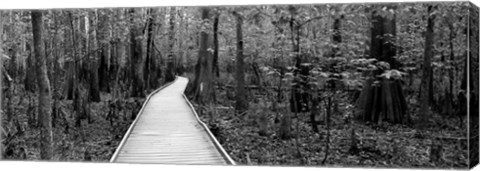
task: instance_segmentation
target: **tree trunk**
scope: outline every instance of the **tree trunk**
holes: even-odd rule
[[[47,75],[46,60],[42,38],[43,29],[43,25],[42,12],[35,10],[31,12],[32,22],[34,49],[35,55],[37,60],[36,65],[37,76],[38,80],[37,82],[39,90],[38,103],[38,108],[40,124],[40,132],[41,136],[40,145],[40,158],[46,160],[50,160],[53,154],[52,142],[53,140],[51,120],[51,111],[52,113],[51,104],[51,93],[49,80]]]
[[[423,64],[422,84],[421,97],[422,104],[421,111],[421,121],[423,126],[425,124],[423,124],[430,116],[430,106],[431,86],[432,82],[430,80],[432,76],[432,72],[431,61],[433,54],[433,49],[434,23],[435,15],[431,15],[434,9],[433,5],[429,5],[428,8],[428,15],[426,32],[425,39],[424,59]]]
[[[319,132],[316,119],[316,114],[317,116],[320,112],[320,98],[318,96],[316,89],[312,91],[314,93],[311,98],[312,106],[311,104],[310,119],[311,125],[313,132],[319,133],[317,132]]]
[[[396,21],[395,16],[391,17],[383,17],[381,13],[384,12],[381,8],[384,6],[380,5],[375,5],[375,9],[372,13],[372,23],[373,27],[371,29],[371,39],[370,58],[375,58],[379,60],[379,61],[383,61],[389,63],[391,69],[395,69],[399,68],[400,64],[394,57],[396,55],[396,51],[395,46],[393,41],[396,35]],[[395,5],[386,5],[388,10],[395,10]]]
[[[73,56],[73,61],[68,61],[64,64],[68,70],[67,71],[66,81],[67,83],[65,84],[64,93],[66,97],[66,99],[71,100],[72,98],[75,102],[75,98],[77,98],[74,93],[78,86],[79,80],[79,74],[77,74],[79,70],[79,64],[77,48],[76,35],[74,22],[75,22],[72,12],[68,12],[68,17],[70,28],[71,44]]]
[[[144,64],[143,63],[143,41],[142,28],[139,14],[138,9],[133,8],[129,10],[130,15],[130,19],[131,23],[130,30],[130,54],[131,64],[129,69],[132,74],[133,79],[131,82],[132,88],[131,97],[144,97],[144,91],[143,68]]]
[[[330,57],[333,58],[337,57],[341,57],[342,55],[339,47],[342,42],[341,29],[342,20],[344,17],[344,15],[340,15],[335,17],[333,25],[333,33],[332,38],[334,46],[335,45],[332,49],[332,53]],[[338,79],[342,79],[341,76],[339,77],[333,76],[335,75],[330,75],[331,77],[329,81],[327,81],[331,89],[331,91],[336,91],[340,85],[337,84],[342,82]],[[336,69],[339,68],[337,64],[333,63],[329,68],[330,69],[332,73],[340,75],[341,70]],[[336,99],[337,98],[332,98],[333,108],[332,113],[337,113],[339,109],[338,108],[338,103]],[[337,11],[340,9],[336,9]]]
[[[237,44],[236,68],[235,73],[236,71],[235,77],[237,85],[236,86],[236,101],[235,108],[238,113],[242,113],[248,109],[248,104],[247,102],[245,88],[244,67],[243,44],[242,26],[243,22],[243,15],[242,17],[240,13],[234,12],[237,22],[236,26]]]
[[[121,78],[120,74],[121,70],[121,62],[119,61],[123,61],[125,57],[125,47],[124,40],[127,38],[119,38],[122,37],[126,37],[124,36],[119,36],[124,34],[123,31],[119,31],[116,29],[120,23],[118,23],[112,22],[111,24],[112,32],[110,33],[112,38],[116,38],[111,41],[111,47],[110,66],[108,72],[110,84],[111,83],[113,84],[111,85],[113,93],[112,96],[115,97],[119,91],[120,84]],[[112,20],[124,20],[124,9],[116,9],[114,13],[112,14],[116,16],[117,17]]]
[[[87,58],[88,60],[87,65],[89,77],[89,99],[87,100],[94,102],[101,102],[99,86],[98,62],[97,56],[101,55],[101,54],[97,52],[97,48],[96,27],[97,23],[96,20],[96,14],[93,15],[87,15],[85,19],[86,19],[85,24],[87,25],[86,34],[90,36],[90,32],[92,32],[91,40],[89,40],[89,36],[87,36],[87,47],[86,52],[88,56]],[[92,19],[90,19],[90,16],[92,16]]]
[[[29,69],[26,70],[26,75],[24,80],[24,84],[25,90],[34,93],[36,90],[37,79],[35,75],[35,70]],[[28,68],[35,68],[35,59],[33,55],[33,51],[31,49],[31,45],[28,44],[27,46],[28,56],[26,60],[27,69]]]
[[[472,168],[479,163],[479,155],[478,151],[479,147],[479,104],[479,68],[479,10],[472,6],[471,5],[470,10],[469,21],[469,51],[470,65],[469,70],[470,74],[469,77],[469,81],[471,82],[469,90],[469,113],[468,117],[469,141],[468,140],[469,146],[469,167]]]
[[[97,43],[100,49],[100,64],[98,68],[98,72],[99,88],[102,91],[106,92],[110,92],[109,81],[110,81],[108,73],[108,63],[110,55],[110,49],[109,26],[108,22],[109,18],[109,13],[106,12],[109,10],[107,10],[102,9],[97,11],[96,17],[98,22],[98,25],[96,25],[98,29],[97,39],[98,43]]]
[[[339,49],[338,44],[342,42],[341,31],[340,32],[341,26],[341,21],[344,17],[344,15],[340,15],[340,16],[335,18],[334,20],[333,27],[333,35],[332,37],[333,43],[337,46],[332,49],[332,57],[336,57],[341,55],[337,54],[339,51]]]
[[[394,123],[405,123],[410,119],[406,111],[406,103],[400,81],[376,77],[384,71],[379,69],[374,71],[367,71],[365,74],[370,77],[365,83],[360,96],[357,101],[358,113],[363,119],[365,121],[377,123],[385,120]],[[374,9],[372,13],[371,43],[370,48],[370,58],[375,58],[379,61],[383,61],[390,64],[390,69],[397,69],[401,64],[394,58],[396,51],[393,41],[396,35],[396,27],[395,16],[391,17],[385,17],[380,14],[384,12],[381,8],[385,7],[389,10],[395,10],[395,7],[391,5],[374,5]]]
[[[155,72],[155,68],[157,68],[156,60],[154,48],[154,29],[155,31],[157,27],[156,18],[156,10],[154,9],[149,9],[149,14],[148,23],[147,28],[148,26],[147,35],[147,41],[146,58],[145,67],[144,78],[146,82],[146,89],[155,88],[158,86],[158,79],[157,72]]]
[[[216,77],[219,77],[220,75],[218,60],[219,54],[218,49],[219,51],[218,34],[218,29],[219,19],[220,13],[217,12],[215,15],[214,19],[213,28],[213,34],[214,52],[213,56],[214,64],[214,71],[216,75]],[[241,24],[243,23],[240,23],[240,33],[241,31]],[[238,28],[238,22],[240,21],[237,21],[237,30]],[[237,36],[238,34],[238,29],[237,31]],[[237,41],[237,45],[238,47],[238,43]],[[238,15],[237,18],[239,17]],[[238,40],[238,35],[237,38]],[[243,52],[243,49],[242,50]],[[242,70],[243,72],[243,69]]]
[[[297,9],[293,6],[289,6],[290,18],[289,24],[291,32],[291,40],[293,53],[295,57],[295,65],[296,69],[294,71],[294,75],[295,79],[293,80],[294,84],[292,86],[293,92],[292,90],[292,95],[289,102],[296,104],[290,105],[290,110],[295,113],[300,112],[306,112],[310,111],[309,100],[310,100],[310,96],[308,91],[309,89],[307,78],[308,78],[310,67],[309,65],[303,65],[302,54],[300,54],[300,31],[301,25],[299,25],[295,18],[297,14]]]
[[[165,74],[165,80],[166,82],[170,82],[174,80],[175,78],[175,76],[174,53],[173,49],[175,41],[175,23],[176,9],[175,7],[171,7],[170,10],[170,18],[169,23],[170,25],[168,41],[169,39],[169,52],[167,62],[167,70]]]
[[[191,96],[193,100],[197,101],[202,104],[205,104],[215,102],[215,92],[213,82],[214,84],[213,69],[213,60],[212,56],[208,51],[209,46],[208,42],[209,35],[206,30],[202,30],[200,34],[200,44],[199,55],[197,63],[195,69],[195,76],[194,81],[190,84],[187,92]],[[200,10],[202,14],[201,17],[204,22],[201,24],[209,24],[206,21],[210,19],[209,15],[210,7],[202,7]]]

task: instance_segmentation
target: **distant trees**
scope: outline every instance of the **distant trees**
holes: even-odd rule
[[[43,38],[43,24],[42,11],[35,10],[31,11],[33,36],[33,41],[34,51],[36,59],[36,75],[38,80],[37,82],[39,94],[38,97],[38,117],[40,125],[39,126],[41,136],[40,143],[40,153],[41,159],[48,160],[52,158],[53,154],[52,141],[53,141],[52,132],[52,128],[51,115],[52,111],[51,106],[52,97],[51,92],[49,79],[47,73],[46,59],[44,49]]]

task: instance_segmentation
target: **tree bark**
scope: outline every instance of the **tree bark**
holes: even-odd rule
[[[384,17],[379,13],[386,12],[381,9],[382,5],[375,5],[375,9],[372,13],[372,24],[373,26],[371,30],[371,41],[370,58],[375,58],[380,61],[384,61],[389,63],[391,69],[397,69],[400,64],[394,57],[396,55],[396,51],[395,46],[393,42],[396,35],[396,23],[395,16],[391,17]],[[387,10],[395,10],[395,7],[392,5],[387,5]]]
[[[26,91],[33,93],[36,91],[36,85],[37,79],[35,75],[35,70],[29,69],[27,69],[24,81],[24,86]],[[30,44],[27,44],[27,46],[28,56],[26,60],[26,64],[27,68],[35,68],[35,58],[34,58],[32,49]]]
[[[97,56],[98,56],[102,55],[97,51],[97,31],[96,24],[97,26],[96,10],[95,13],[90,15],[86,15],[86,22],[85,24],[90,28],[86,30],[86,34],[89,35],[91,31],[92,33],[91,40],[88,40],[89,37],[87,36],[87,45],[86,53],[90,55],[88,55],[89,81],[89,99],[87,100],[94,102],[99,102],[101,101],[100,94],[99,79],[98,68],[99,70],[98,64],[98,60]]]
[[[430,106],[431,86],[432,82],[430,80],[432,76],[431,73],[432,72],[431,61],[433,54],[433,40],[434,32],[433,28],[435,23],[434,24],[435,15],[431,15],[434,9],[433,5],[429,5],[427,15],[428,13],[427,25],[425,39],[424,59],[423,64],[422,84],[421,97],[422,104],[421,111],[421,118],[424,123],[427,120],[430,115]]]
[[[333,27],[333,35],[332,37],[333,43],[337,46],[332,49],[332,57],[336,57],[341,55],[337,54],[339,51],[338,44],[342,42],[341,31],[341,21],[344,17],[343,15],[339,15],[341,16],[335,18],[334,20]]]
[[[133,79],[131,83],[132,90],[131,95],[133,97],[144,97],[144,91],[143,68],[144,64],[143,63],[143,38],[141,25],[142,25],[140,20],[139,22],[138,9],[131,8],[129,12],[130,16],[131,25],[130,26],[130,58],[131,60],[130,71],[133,75],[132,74]]]
[[[110,51],[111,45],[110,47],[109,28],[109,23],[108,25],[109,15],[108,10],[100,9],[102,10],[98,10],[96,16],[97,16],[98,26],[97,24],[98,32],[97,36],[98,46],[101,48],[100,53],[100,64],[98,68],[99,89],[102,91],[106,92],[110,92],[109,82],[110,80],[108,74],[108,63],[110,55]]]
[[[292,96],[290,98],[289,102],[291,103],[290,110],[295,113],[300,112],[306,112],[310,111],[309,100],[310,100],[310,96],[308,91],[309,87],[307,79],[309,75],[310,66],[303,64],[302,54],[300,52],[300,35],[301,25],[297,22],[295,17],[297,14],[297,8],[293,6],[289,6],[288,9],[290,13],[290,17],[289,24],[291,32],[291,39],[293,54],[295,57],[295,65],[296,69],[294,71],[294,83],[292,86],[293,91],[291,91]]]
[[[146,58],[145,67],[144,78],[146,82],[146,89],[154,88],[158,86],[158,79],[157,72],[155,72],[155,68],[157,68],[154,47],[154,31],[157,27],[156,18],[156,10],[154,9],[149,9],[149,15],[147,28],[147,41]]]
[[[42,11],[35,10],[31,11],[32,23],[33,37],[34,47],[34,51],[36,59],[36,73],[38,80],[37,82],[39,90],[38,103],[38,108],[40,124],[40,132],[41,136],[40,145],[40,155],[41,159],[48,160],[52,158],[53,153],[52,142],[53,140],[51,120],[51,100],[52,100],[49,80],[47,75],[46,60],[44,49],[42,36],[43,30],[43,26]]]
[[[409,116],[406,111],[407,109],[405,98],[401,87],[401,83],[399,80],[395,80],[376,77],[384,72],[381,68],[373,71],[368,71],[364,74],[370,77],[364,84],[365,85],[357,101],[358,112],[364,121],[377,123],[385,120],[394,123],[405,123],[409,120]],[[395,6],[391,5],[384,5],[380,4],[374,6],[372,13],[371,43],[370,48],[370,58],[375,58],[379,61],[387,62],[390,65],[390,69],[397,69],[401,64],[394,58],[396,51],[393,41],[396,35],[396,28],[395,15],[391,16],[385,16],[380,13],[385,13],[391,10],[395,10]],[[386,11],[381,9],[386,7]]]
[[[175,76],[174,53],[173,49],[175,41],[175,23],[176,9],[175,7],[171,7],[170,10],[170,18],[169,23],[170,25],[168,41],[169,39],[169,52],[167,62],[167,70],[165,74],[165,80],[166,82],[170,82],[174,80],[175,78]]]
[[[214,84],[213,69],[213,60],[212,56],[208,51],[209,46],[208,42],[209,35],[207,30],[201,30],[200,37],[200,44],[199,55],[197,63],[195,69],[195,76],[194,81],[190,84],[187,93],[191,96],[193,100],[197,101],[202,104],[205,104],[215,102],[215,92],[213,82]],[[210,19],[209,13],[210,9],[209,7],[203,7],[200,9],[202,20],[203,20],[202,24],[207,24],[210,22],[206,22]]]
[[[478,151],[479,147],[479,129],[478,125],[479,121],[479,91],[479,48],[479,11],[475,6],[470,6],[469,23],[469,49],[469,72],[470,72],[469,76],[470,88],[468,89],[469,99],[468,123],[469,135],[468,145],[470,150],[469,151],[469,164],[470,168],[472,168],[479,163],[479,155]]]
[[[248,109],[248,105],[246,97],[245,88],[244,67],[243,44],[243,37],[242,32],[243,16],[235,11],[234,14],[237,20],[236,27],[237,46],[236,67],[235,74],[237,86],[236,84],[236,101],[235,108],[238,113],[242,113]]]
[[[219,51],[218,35],[218,31],[219,19],[220,13],[217,12],[215,15],[214,19],[213,28],[213,34],[214,52],[213,56],[214,64],[214,71],[216,75],[216,77],[219,77],[220,75],[218,60],[219,54],[218,49]],[[238,29],[237,31],[237,36],[238,34]],[[237,30],[238,28],[238,24],[237,25]],[[238,42],[237,45],[238,47]],[[238,23],[238,21],[236,22]],[[241,28],[241,25],[240,26]],[[241,30],[240,31],[241,33]],[[238,36],[237,37],[238,39]]]

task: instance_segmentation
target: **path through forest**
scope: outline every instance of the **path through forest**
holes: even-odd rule
[[[189,80],[183,77],[178,77],[174,82],[157,92],[152,94],[141,110],[139,115],[125,135],[123,140],[117,150],[118,151],[112,158],[112,162],[145,163],[184,164],[227,164],[221,154],[217,149],[207,133],[200,124],[183,95],[184,90]]]

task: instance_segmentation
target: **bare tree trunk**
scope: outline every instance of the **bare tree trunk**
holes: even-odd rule
[[[237,22],[236,26],[237,44],[236,68],[235,73],[236,71],[236,76],[235,74],[237,84],[236,89],[236,103],[235,108],[238,113],[242,113],[248,109],[248,105],[246,97],[245,88],[245,78],[244,73],[245,69],[244,66],[243,45],[243,37],[242,32],[243,16],[235,11],[234,14],[236,17]]]
[[[401,86],[401,82],[397,80],[393,80],[375,77],[385,71],[379,69],[375,71],[364,73],[371,77],[365,82],[365,85],[357,101],[357,105],[359,109],[359,114],[363,116],[363,120],[377,123],[386,120],[395,123],[405,123],[409,121],[409,116],[406,111],[407,107]],[[380,14],[380,10],[383,8],[390,10],[395,10],[395,6],[382,4],[374,5],[374,9],[371,14],[372,18],[370,54],[370,58],[375,58],[379,61],[387,62],[390,65],[390,69],[398,69],[401,64],[394,57],[396,54],[396,48],[393,41],[396,35],[396,21],[395,16],[391,17],[385,17]],[[377,81],[381,83],[377,85],[372,84]]]
[[[199,55],[195,70],[195,77],[193,83],[189,85],[188,93],[194,100],[204,104],[208,103],[215,102],[215,92],[213,82],[214,84],[213,69],[213,59],[211,54],[207,50],[209,47],[208,41],[209,35],[207,31],[201,31],[200,38],[200,44]],[[206,21],[210,19],[209,15],[210,7],[202,7],[200,10],[202,14],[201,15],[204,22],[201,24],[206,24]]]
[[[98,69],[99,90],[106,92],[110,92],[110,89],[109,84],[110,80],[108,74],[108,63],[110,55],[110,51],[111,47],[110,45],[109,30],[109,26],[108,22],[109,18],[109,14],[108,10],[102,9],[101,9],[96,12],[96,21],[98,21],[98,24],[96,24],[98,32],[97,36],[98,46],[101,48],[100,53],[100,63]]]
[[[36,81],[35,71],[31,69],[27,69],[26,72],[26,75],[24,81],[24,86],[26,91],[32,92],[32,93],[36,91],[36,85],[37,79]],[[26,60],[26,62],[27,68],[34,68],[35,66],[35,59],[33,55],[33,51],[30,44],[27,45],[28,56]]]
[[[147,41],[146,58],[145,67],[144,78],[146,82],[146,89],[154,88],[158,86],[158,77],[155,68],[157,68],[155,53],[154,48],[154,29],[155,31],[157,27],[156,18],[156,9],[149,9],[149,15],[147,27],[148,27],[147,32]]]
[[[87,47],[86,52],[88,55],[88,62],[87,62],[89,70],[89,99],[87,100],[94,102],[100,102],[101,100],[100,96],[99,83],[98,64],[98,60],[97,56],[99,56],[102,54],[97,51],[97,19],[96,10],[93,15],[88,15],[87,14],[85,23],[88,29],[86,30],[86,34],[89,35],[91,31],[92,33],[91,40],[89,40],[89,36],[87,36]]]
[[[432,73],[431,60],[431,59],[433,55],[433,43],[434,29],[433,31],[435,15],[431,15],[434,9],[433,5],[429,5],[428,8],[428,15],[426,33],[425,38],[425,42],[424,59],[423,63],[422,86],[421,97],[422,103],[421,112],[422,118],[421,116],[422,123],[424,123],[430,115],[430,100],[431,86],[432,82],[430,80],[432,76],[431,73]],[[423,125],[425,124],[420,124]]]
[[[479,152],[478,154],[479,146],[479,107],[479,71],[479,32],[479,9],[471,5],[470,10],[469,19],[469,25],[468,29],[469,33],[469,56],[470,60],[469,67],[469,77],[470,87],[468,92],[469,100],[468,119],[469,138],[468,142],[469,152],[469,164],[470,168],[472,168],[479,163]]]
[[[174,80],[175,79],[175,75],[174,54],[173,50],[175,39],[175,23],[176,9],[175,7],[171,7],[170,10],[170,19],[169,21],[170,27],[168,41],[169,39],[169,52],[167,62],[167,69],[165,74],[165,80],[166,82],[170,82]]]
[[[294,73],[295,78],[294,80],[295,84],[291,86],[293,90],[292,95],[290,98],[290,103],[295,103],[294,105],[290,105],[290,110],[295,113],[298,112],[306,112],[310,111],[309,101],[310,97],[308,90],[309,86],[307,80],[309,73],[310,67],[302,64],[303,63],[302,59],[302,55],[300,51],[300,38],[301,26],[295,18],[298,12],[297,8],[293,6],[289,6],[290,18],[289,25],[290,27],[291,41],[293,52],[295,56],[295,64],[296,70],[295,68]]]
[[[77,98],[79,98],[74,95],[78,86],[79,80],[79,74],[77,74],[79,70],[79,64],[77,48],[77,41],[76,43],[77,38],[75,30],[76,30],[75,27],[74,23],[75,21],[72,12],[68,12],[71,37],[72,48],[73,58],[73,62],[67,62],[66,65],[68,65],[68,69],[66,78],[67,80],[66,88],[64,89],[66,95],[69,100]]]
[[[38,81],[37,82],[39,90],[38,103],[39,120],[41,121],[40,128],[41,135],[40,146],[40,155],[41,159],[48,160],[52,158],[53,153],[52,142],[53,140],[51,120],[51,100],[52,100],[49,80],[47,75],[46,60],[42,38],[43,26],[42,12],[35,10],[31,12],[34,47],[35,56],[37,57],[36,68]]]
[[[144,97],[144,91],[143,68],[144,64],[143,63],[143,41],[142,30],[141,25],[139,20],[138,9],[131,8],[129,12],[130,14],[131,27],[130,30],[130,60],[131,58],[130,72],[133,78],[132,83],[132,88],[131,97]]]
[[[214,71],[216,75],[216,77],[219,77],[220,75],[218,60],[219,54],[218,49],[219,51],[218,34],[218,29],[219,19],[220,13],[217,12],[215,15],[214,19],[213,28],[213,34],[214,52],[213,56],[214,64]],[[241,24],[240,26],[240,33],[241,31]],[[238,25],[237,24],[237,29],[238,29]],[[238,30],[237,31],[237,36],[238,34]],[[237,38],[238,40],[238,35]],[[238,47],[238,42],[237,45]],[[238,24],[238,21],[237,22]],[[243,69],[242,70],[243,72]]]

